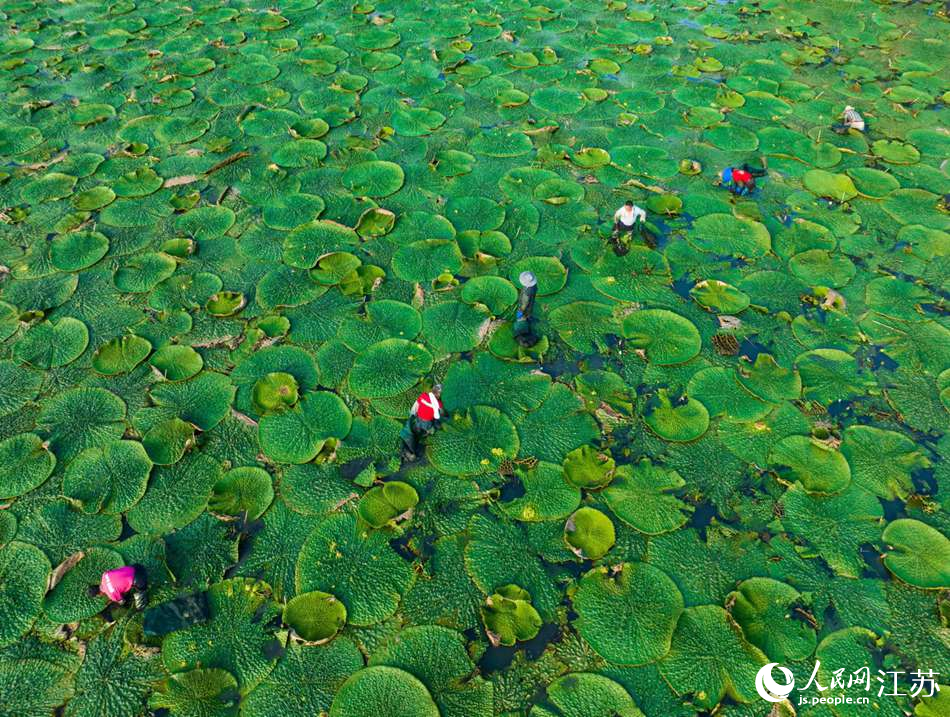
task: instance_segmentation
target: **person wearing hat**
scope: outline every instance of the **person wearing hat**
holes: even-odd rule
[[[864,132],[866,128],[865,122],[862,116],[856,111],[854,107],[847,105],[844,109],[842,116],[843,121],[832,126],[832,130],[842,135],[852,129],[859,132]]]
[[[515,339],[521,346],[530,347],[537,343],[538,339],[532,332],[532,322],[535,299],[538,289],[536,276],[530,271],[523,271],[519,276],[519,282],[521,286],[519,293],[515,320],[513,326],[513,334]]]
[[[443,414],[443,405],[440,399],[442,388],[441,384],[436,384],[430,391],[421,393],[412,406],[409,417],[400,434],[402,440],[405,445],[409,459],[414,461],[419,449],[419,440],[424,436],[431,435],[440,424]]]
[[[516,318],[530,320],[532,317],[535,299],[537,292],[537,277],[530,271],[522,271],[519,276],[519,282],[522,288],[519,292],[518,305]]]

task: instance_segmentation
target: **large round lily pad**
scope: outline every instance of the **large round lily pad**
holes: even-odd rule
[[[776,443],[770,455],[770,462],[775,468],[780,476],[789,481],[800,481],[807,491],[818,493],[837,493],[847,487],[851,480],[851,470],[845,457],[831,446],[808,436],[789,436]]]
[[[373,344],[358,356],[349,374],[349,385],[354,394],[363,398],[381,398],[395,395],[412,387],[429,372],[432,366],[432,355],[421,345],[404,339],[392,338]]]
[[[660,365],[668,365],[682,363],[696,356],[701,349],[701,338],[694,324],[684,317],[664,309],[645,309],[630,314],[623,320],[623,334],[630,346],[644,353],[648,361]]]
[[[366,532],[352,515],[338,514],[326,518],[320,522],[301,547],[296,569],[297,592],[323,591],[337,597],[345,606],[349,622],[356,625],[371,625],[387,619],[396,611],[402,595],[411,583],[413,575],[411,565],[391,548],[384,532]]]
[[[656,661],[668,652],[674,629],[683,608],[683,597],[673,581],[661,570],[647,563],[624,563],[615,571],[605,567],[596,568],[581,578],[573,598],[574,609],[578,612],[578,630],[597,652],[609,661],[620,664],[637,665]]]
[[[898,519],[887,525],[881,538],[890,549],[884,554],[884,563],[891,572],[903,581],[916,587],[932,589],[946,588],[950,583],[950,542],[945,535],[935,528],[917,520],[909,519]]]
[[[453,475],[463,475],[485,473],[496,469],[502,460],[517,456],[520,443],[518,434],[510,419],[499,410],[486,406],[475,406],[465,413],[457,413],[443,423],[442,427],[429,441],[428,455],[433,464],[443,471]]]
[[[317,455],[327,440],[331,438],[342,439],[348,434],[352,423],[350,411],[339,397],[332,393],[320,391],[304,395],[292,409],[262,417],[257,428],[262,451],[272,460],[283,463],[307,463]]]
[[[411,714],[418,717],[440,717],[440,712],[424,684],[407,672],[396,668],[381,665],[366,668],[356,673],[342,685],[335,698],[329,713],[331,717],[361,717],[372,714],[381,717],[398,717],[402,715]]]
[[[367,161],[355,165],[347,170],[342,177],[342,182],[344,186],[355,194],[376,198],[385,197],[397,191],[402,187],[405,176],[402,168],[393,162],[379,161]]]

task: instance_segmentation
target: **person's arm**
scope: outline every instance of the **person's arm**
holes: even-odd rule
[[[634,206],[634,221],[645,222],[646,216],[646,212],[640,206]]]
[[[615,211],[614,216],[614,221],[619,223],[623,208],[620,208]]]
[[[419,408],[419,403],[418,398],[414,403],[411,409],[410,414],[412,416],[416,416]]]

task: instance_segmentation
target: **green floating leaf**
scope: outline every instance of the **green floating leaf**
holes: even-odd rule
[[[376,198],[386,197],[398,191],[403,185],[405,178],[403,170],[400,166],[392,162],[382,161],[367,161],[356,164],[345,171],[341,179],[343,186],[354,194]]]
[[[176,417],[155,423],[142,437],[142,445],[152,462],[159,465],[171,465],[177,463],[188,449],[195,444],[195,426]]]
[[[492,684],[477,675],[475,665],[468,651],[463,635],[445,627],[433,625],[424,625],[405,629],[394,635],[372,654],[369,661],[369,666],[384,665],[404,670],[419,679],[426,687],[444,717],[492,717],[494,704]]]
[[[422,313],[423,333],[427,342],[433,349],[442,353],[456,353],[471,350],[480,342],[486,332],[490,316],[488,310],[480,305],[472,305],[461,302],[447,301],[426,310]]]
[[[200,451],[191,451],[173,465],[154,467],[144,498],[126,513],[126,518],[130,526],[139,533],[160,535],[188,525],[204,511],[215,484],[224,472],[223,467],[210,456]]]
[[[360,354],[357,358],[349,374],[349,386],[354,395],[361,398],[382,398],[396,395],[412,387],[431,370],[433,361],[431,354],[421,345],[404,339],[392,338],[374,344]]]
[[[683,609],[683,598],[675,584],[662,570],[645,563],[625,563],[612,570],[605,567],[596,568],[582,577],[573,596],[574,609],[578,612],[577,630],[598,654],[613,663],[628,665],[640,665],[655,661],[668,653],[677,622]]]
[[[281,372],[271,372],[260,378],[254,385],[252,391],[252,402],[257,413],[264,415],[281,412],[291,407],[297,403],[299,396],[297,381],[292,374]]]
[[[30,328],[17,342],[14,347],[14,355],[17,360],[30,364],[38,368],[46,369],[64,366],[77,359],[85,350],[89,341],[89,330],[83,322],[71,317],[64,317],[55,322],[44,321]]]
[[[750,305],[750,299],[748,295],[727,283],[714,279],[699,281],[690,291],[690,296],[703,307],[720,313],[731,314],[736,314],[745,310]]]
[[[571,673],[560,677],[546,687],[544,701],[534,705],[529,713],[529,717],[617,717],[644,717],[642,713],[629,693],[623,686],[604,676],[593,673]]]
[[[386,535],[381,531],[363,532],[354,516],[349,514],[332,514],[320,522],[301,547],[296,570],[297,592],[323,591],[336,596],[346,608],[349,622],[355,625],[373,625],[386,619],[395,613],[402,594],[408,589],[413,577],[411,565],[397,554],[390,546]]]
[[[759,353],[751,367],[740,364],[736,370],[736,378],[740,385],[762,400],[777,403],[787,399],[795,399],[800,396],[802,384],[801,379],[797,371],[781,367],[771,354]]]
[[[774,409],[774,405],[761,400],[742,388],[737,380],[736,371],[723,367],[711,367],[695,372],[687,385],[687,394],[699,401],[706,407],[711,417],[724,416],[731,420],[742,422],[755,421],[765,417]]]
[[[539,632],[543,622],[537,611],[531,604],[531,596],[527,591],[515,585],[507,585],[499,588],[487,598],[481,609],[481,615],[490,642],[494,645],[514,646],[518,641],[532,640]]]
[[[175,381],[182,381],[197,375],[203,367],[203,360],[200,354],[190,346],[168,344],[155,351],[150,360],[150,364],[162,374],[166,380]]]
[[[380,208],[372,208],[365,211],[360,217],[355,228],[356,232],[362,237],[374,238],[386,235],[391,231],[395,223],[396,215],[392,212],[388,210]]]
[[[334,699],[329,713],[330,717],[362,717],[370,714],[379,717],[399,717],[405,715],[416,717],[440,717],[440,711],[423,683],[405,671],[387,666],[372,666],[356,672],[341,686]]]
[[[205,308],[210,315],[217,317],[227,317],[235,315],[243,309],[246,304],[246,300],[242,292],[225,291],[214,293],[205,304]]]
[[[710,708],[721,702],[727,696],[739,702],[752,702],[759,699],[755,689],[756,675],[760,667],[767,663],[767,659],[761,651],[747,642],[729,614],[719,606],[704,605],[685,609],[678,621],[668,654],[660,663],[660,671],[676,693],[682,695],[691,694],[697,704]]]
[[[898,519],[888,524],[883,533],[882,540],[890,549],[884,555],[884,564],[896,577],[913,586],[928,589],[944,589],[950,586],[950,541],[942,532],[931,526],[914,519]]]
[[[24,202],[30,204],[38,204],[64,198],[71,195],[77,180],[74,176],[56,172],[50,172],[42,177],[34,180],[25,186],[20,193],[20,199]]]
[[[286,236],[283,243],[283,261],[290,266],[302,269],[313,268],[321,258],[349,247],[355,247],[359,241],[357,233],[349,227],[330,220],[316,220],[297,227]]]
[[[42,385],[42,376],[39,372],[33,371],[12,361],[0,361],[0,417],[4,417],[15,413],[34,400],[38,394]]]
[[[239,695],[237,681],[231,673],[224,669],[197,669],[171,675],[163,682],[158,685],[158,689],[149,697],[149,707],[153,709],[166,709],[175,717],[235,717],[238,711]]]
[[[610,509],[623,521],[640,532],[650,535],[656,535],[675,530],[685,524],[688,519],[686,504],[672,493],[684,487],[685,482],[678,472],[654,465],[648,458],[642,458],[637,464],[620,466],[613,481],[603,493],[603,498]]]
[[[393,257],[392,267],[396,277],[409,282],[425,282],[432,281],[444,274],[454,274],[462,268],[462,256],[458,246],[454,240],[442,239],[431,239],[413,242],[398,249]]]
[[[360,517],[373,528],[380,528],[401,518],[408,517],[408,513],[419,501],[419,496],[416,490],[409,484],[399,481],[389,481],[379,486],[375,486],[365,493],[360,500],[358,510]]]
[[[912,475],[916,470],[928,468],[931,464],[918,445],[911,439],[897,432],[864,425],[854,425],[844,429],[841,451],[850,466],[853,483],[885,500],[904,499],[914,490]]]
[[[162,642],[162,660],[168,671],[179,672],[201,666],[228,671],[236,677],[242,692],[249,692],[271,671],[274,661],[273,638],[266,625],[279,615],[279,609],[272,599],[269,586],[257,580],[237,578],[215,584],[208,589],[209,621],[168,634]]]
[[[0,444],[0,497],[9,498],[21,495],[42,484],[52,473],[56,463],[56,458],[48,449],[46,444],[37,436],[31,433],[22,433],[3,440]]]
[[[825,404],[838,400],[844,400],[876,388],[876,380],[859,366],[854,356],[844,351],[833,349],[815,349],[798,356],[794,362],[801,377],[804,397]]]
[[[89,448],[81,453],[68,464],[63,481],[63,492],[81,503],[83,511],[91,513],[100,512],[115,514],[127,511],[141,499],[145,492],[152,464],[143,445],[134,441],[123,440],[109,443],[101,447]]]
[[[126,335],[107,342],[96,351],[92,360],[93,368],[100,374],[111,376],[127,373],[131,371],[147,358],[152,349],[151,343],[144,338],[134,335]]]
[[[304,640],[312,642],[324,642],[334,637],[345,626],[347,613],[343,604],[332,595],[324,592],[314,591],[299,595],[290,601],[284,609],[283,620],[289,626]]]
[[[565,518],[578,507],[581,498],[580,490],[565,479],[564,471],[557,465],[544,462],[540,462],[529,470],[518,470],[517,475],[525,491],[524,495],[504,504],[503,508],[507,514],[520,521],[531,522],[555,520]]]
[[[5,647],[19,640],[30,628],[40,613],[51,568],[49,561],[43,553],[33,545],[19,542],[9,542],[0,549],[0,647]]]
[[[463,284],[460,296],[462,300],[470,304],[480,303],[487,306],[493,316],[498,316],[514,305],[517,299],[518,293],[514,286],[504,278],[492,276],[479,276],[471,279]]]
[[[158,284],[172,275],[177,268],[177,264],[172,257],[162,253],[146,253],[136,255],[123,263],[113,276],[114,285],[121,291],[132,293],[146,293],[150,291]]]
[[[839,493],[851,483],[851,471],[845,456],[833,447],[816,439],[806,436],[794,435],[784,438],[775,445],[770,455],[770,464],[775,466],[780,477],[790,482],[799,481],[806,490],[813,493]]]
[[[703,250],[720,255],[744,257],[761,257],[771,249],[771,239],[768,229],[761,223],[744,219],[739,219],[731,215],[715,213],[705,215],[697,219],[690,234],[690,241]]]
[[[445,421],[440,429],[429,439],[427,452],[431,462],[443,472],[457,476],[487,473],[496,470],[503,460],[514,458],[518,453],[520,441],[515,427],[509,418],[496,409],[486,406],[475,406],[465,413],[458,413]]]
[[[187,381],[175,382],[161,382],[154,384],[149,394],[154,407],[144,408],[135,415],[136,426],[143,424],[146,429],[156,422],[173,417],[177,417],[205,431],[211,430],[228,415],[235,393],[235,388],[227,375],[211,371],[204,371]]]
[[[867,566],[859,554],[860,546],[866,543],[875,544],[881,536],[883,510],[877,498],[853,485],[834,495],[811,494],[800,485],[796,484],[787,490],[782,500],[784,511],[781,523],[789,533],[807,542],[810,547],[802,551],[805,557],[821,557],[838,574],[857,578]]]
[[[668,441],[685,442],[695,440],[705,433],[709,425],[709,413],[703,404],[696,400],[685,396],[677,398],[666,389],[659,389],[655,395],[649,400],[643,414],[643,419],[647,426],[660,437]]]
[[[270,474],[262,468],[252,466],[233,468],[223,475],[215,484],[208,504],[210,509],[216,512],[237,516],[245,514],[249,520],[257,520],[267,509],[274,500],[274,491]]]
[[[850,177],[844,174],[835,174],[819,169],[807,171],[802,178],[803,185],[815,195],[839,202],[846,202],[858,195],[858,191]]]
[[[919,161],[920,157],[919,151],[911,144],[889,139],[881,139],[874,142],[871,147],[872,153],[887,163],[900,165],[913,164]]]
[[[344,439],[349,432],[352,422],[350,411],[339,397],[332,393],[320,391],[305,394],[293,408],[281,413],[263,416],[258,425],[258,434],[262,450],[272,460],[283,463],[306,463],[315,458],[329,438]]]
[[[748,641],[760,649],[771,659],[781,664],[805,659],[813,653],[817,643],[815,631],[806,621],[797,617],[793,611],[802,601],[802,595],[788,584],[770,578],[756,577],[742,582],[727,599],[727,605],[732,605],[730,611]]]
[[[60,235],[53,239],[50,245],[50,254],[53,265],[63,271],[79,271],[95,264],[106,255],[109,249],[109,239],[99,232],[91,231],[89,232],[71,232],[64,235]]]
[[[569,482],[579,488],[596,489],[604,487],[612,481],[615,475],[615,462],[609,453],[599,452],[591,445],[584,445],[569,452],[563,462],[564,475]]]
[[[616,542],[615,528],[610,518],[600,511],[586,506],[581,508],[571,515],[565,524],[564,535],[567,543],[578,557],[583,559],[598,560],[606,555]]]
[[[241,711],[248,717],[271,717],[276,714],[319,714],[328,712],[334,696],[346,679],[352,674],[363,667],[364,659],[362,654],[353,642],[345,638],[340,638],[318,648],[294,643],[290,644],[276,666],[252,692],[241,699]]]
[[[660,365],[671,365],[685,362],[696,356],[701,348],[701,337],[694,324],[686,318],[666,309],[643,309],[630,314],[623,320],[623,334],[630,346],[644,353],[648,361]]]

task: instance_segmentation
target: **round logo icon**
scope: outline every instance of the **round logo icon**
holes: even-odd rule
[[[778,665],[778,663],[769,663],[759,669],[754,684],[758,693],[763,699],[775,703],[784,701],[793,690],[795,682],[793,674],[789,669]],[[773,668],[777,668],[785,678],[786,683],[782,684],[775,681],[772,674]]]

